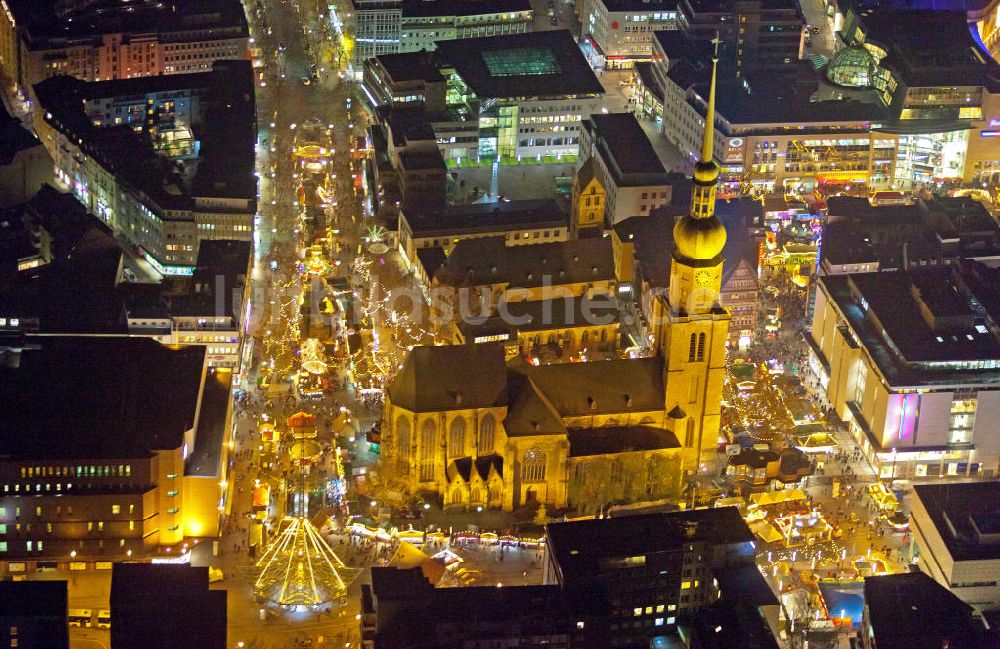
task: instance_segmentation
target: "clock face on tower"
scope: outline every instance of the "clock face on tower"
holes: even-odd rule
[[[695,280],[698,285],[702,286],[706,285],[710,283],[712,279],[712,272],[702,270],[697,272],[695,276]]]

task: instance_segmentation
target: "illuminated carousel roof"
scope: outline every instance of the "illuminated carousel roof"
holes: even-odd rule
[[[312,523],[303,517],[283,519],[279,534],[258,562],[259,576],[254,586],[255,593],[261,597],[281,606],[314,606],[331,602],[343,596],[346,592],[348,583],[358,573],[343,563],[326,542]]]

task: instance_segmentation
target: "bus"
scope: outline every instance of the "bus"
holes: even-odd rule
[[[91,617],[92,619],[93,609],[69,609],[68,614],[68,625],[71,627],[84,627],[88,628],[92,626]]]

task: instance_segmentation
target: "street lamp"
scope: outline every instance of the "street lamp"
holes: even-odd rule
[[[72,550],[70,553],[70,557],[73,558],[74,558],[78,555],[77,554],[76,550]]]

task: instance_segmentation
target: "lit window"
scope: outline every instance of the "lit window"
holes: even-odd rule
[[[118,504],[113,504],[111,510],[112,508],[112,515],[116,515],[120,514],[121,510],[121,506]]]
[[[689,581],[683,581],[681,585],[682,590],[690,589],[691,587],[691,582]]]
[[[634,616],[638,616],[642,614],[642,609],[640,608],[634,608]]]
[[[664,618],[660,617],[656,618],[655,619],[655,623],[654,621],[655,626],[662,626],[664,622]]]

